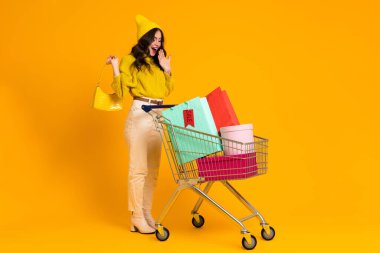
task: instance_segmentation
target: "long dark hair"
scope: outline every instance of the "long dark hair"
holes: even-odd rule
[[[154,40],[155,35],[157,31],[160,31],[162,36],[161,41],[161,46],[157,51],[156,55],[152,57],[155,64],[162,70],[163,70],[159,63],[158,56],[158,52],[161,48],[163,50],[165,57],[166,55],[166,51],[164,48],[164,35],[161,29],[157,28],[153,28],[141,37],[136,45],[132,48],[131,53],[134,57],[136,59],[134,63],[133,61],[132,67],[133,66],[139,71],[143,70],[143,68],[148,68],[146,69],[150,70],[150,66],[146,61],[145,57],[151,57],[149,51],[148,47]]]

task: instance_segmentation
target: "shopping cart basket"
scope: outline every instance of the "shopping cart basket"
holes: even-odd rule
[[[192,223],[197,229],[204,225],[205,221],[204,217],[197,212],[205,199],[238,224],[241,228],[241,233],[243,234],[242,243],[243,247],[249,250],[255,248],[257,241],[255,237],[248,231],[243,222],[254,217],[258,218],[262,227],[261,235],[264,240],[272,240],[275,235],[275,230],[266,222],[264,218],[227,180],[244,179],[265,174],[267,170],[268,140],[262,137],[254,136],[254,142],[250,143],[243,143],[174,125],[171,124],[170,120],[155,111],[154,109],[169,108],[175,105],[163,105],[153,106],[143,105],[142,109],[153,117],[157,131],[159,131],[161,135],[165,152],[167,156],[173,177],[178,186],[161,212],[156,222],[156,236],[158,240],[163,241],[167,240],[170,234],[168,229],[164,227],[161,223],[183,189],[191,189],[200,196],[191,212],[192,216]],[[215,181],[222,183],[252,214],[239,219],[235,217],[209,196],[207,195]],[[225,155],[223,151],[216,152],[209,154],[210,147],[221,147],[229,150],[229,155]],[[200,187],[205,183],[203,189]],[[188,158],[193,156],[193,160]]]

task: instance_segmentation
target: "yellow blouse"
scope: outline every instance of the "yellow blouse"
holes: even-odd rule
[[[154,63],[152,57],[147,57],[146,60],[150,66],[150,70],[143,68],[140,72],[131,64],[136,60],[132,55],[123,56],[120,62],[120,75],[115,77],[111,85],[111,86],[119,97],[123,97],[128,91],[132,96],[153,98],[162,99],[168,96],[172,92],[174,83],[172,76],[165,73]]]

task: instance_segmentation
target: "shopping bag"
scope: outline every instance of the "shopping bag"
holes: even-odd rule
[[[219,133],[221,127],[239,125],[239,121],[231,103],[226,91],[221,89],[222,88],[218,87],[206,96],[216,127]]]
[[[215,124],[206,98],[195,97],[195,98],[170,108],[162,112],[172,144],[173,149],[176,155],[177,161],[180,165],[222,150],[221,144]],[[200,131],[200,133],[189,131],[190,130]]]
[[[206,181],[226,180],[237,179],[243,179],[248,178],[254,176],[258,174],[258,170],[256,157],[256,153],[255,152],[251,153],[241,154],[226,156],[212,156],[208,157],[200,158],[196,160],[198,168],[199,176],[203,178],[205,182]]]

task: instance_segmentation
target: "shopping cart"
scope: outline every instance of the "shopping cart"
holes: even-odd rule
[[[173,177],[178,186],[161,212],[156,222],[156,238],[161,241],[166,241],[169,237],[169,230],[161,224],[182,190],[186,189],[190,189],[199,195],[199,198],[191,212],[192,216],[192,223],[196,228],[200,228],[204,225],[205,221],[204,217],[197,212],[205,199],[238,224],[241,228],[241,233],[243,234],[242,243],[243,247],[248,250],[254,249],[258,241],[247,229],[243,224],[244,221],[254,217],[258,218],[262,227],[261,235],[264,240],[272,240],[275,235],[275,230],[266,222],[264,218],[227,180],[231,180],[244,179],[265,174],[267,170],[268,140],[262,137],[254,136],[254,142],[250,143],[243,143],[178,126],[171,124],[170,120],[162,116],[156,109],[169,108],[175,105],[163,105],[153,106],[143,105],[142,109],[153,117],[157,131],[159,131],[161,135],[165,152],[167,156]],[[215,181],[222,183],[252,214],[239,219],[235,217],[209,196],[207,195]],[[224,150],[212,153],[209,150]],[[203,183],[205,183],[205,187],[201,188]],[[228,155],[224,154],[228,151]]]

